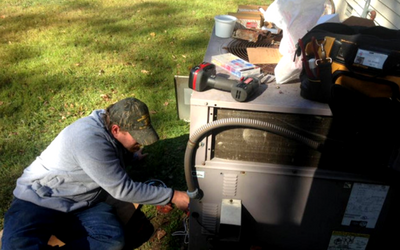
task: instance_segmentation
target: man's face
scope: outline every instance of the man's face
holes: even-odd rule
[[[129,132],[120,130],[119,126],[118,128],[117,128],[113,130],[113,134],[117,141],[118,141],[129,151],[134,153],[138,151],[141,147],[141,145],[133,138]]]
[[[121,132],[123,135],[124,136],[120,136],[118,141],[129,151],[134,153],[140,149],[141,145],[132,137],[130,133],[125,131],[121,131]]]

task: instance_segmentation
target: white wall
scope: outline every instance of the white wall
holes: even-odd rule
[[[400,0],[334,0],[336,11],[339,14],[341,22],[342,21],[347,18],[351,15],[356,16],[362,16],[365,5],[369,3],[368,11],[374,10],[376,13],[375,21],[376,25],[384,26],[389,28],[396,29],[400,29]]]

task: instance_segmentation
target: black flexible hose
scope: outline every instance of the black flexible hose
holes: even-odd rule
[[[316,150],[320,151],[322,147],[322,144],[318,142],[305,137],[296,133],[292,131],[275,125],[270,123],[252,119],[240,118],[228,118],[211,122],[204,125],[194,132],[190,138],[187,144],[184,161],[185,178],[188,188],[187,192],[190,198],[197,199],[201,199],[201,195],[192,175],[193,163],[194,156],[196,147],[199,142],[209,133],[215,129],[224,128],[236,128],[240,127],[257,129],[262,130],[279,135],[283,136],[290,139],[300,142]]]

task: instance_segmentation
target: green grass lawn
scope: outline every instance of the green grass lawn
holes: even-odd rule
[[[0,230],[3,226],[3,216],[10,203],[16,180],[22,172],[64,127],[81,117],[88,116],[93,109],[103,108],[125,97],[134,96],[147,103],[152,113],[152,121],[162,140],[144,150],[151,154],[137,169],[131,169],[132,176],[138,180],[149,178],[158,178],[164,180],[169,186],[179,189],[186,189],[183,173],[183,154],[189,134],[189,124],[178,119],[175,100],[174,75],[187,75],[192,67],[202,62],[214,23],[214,15],[236,12],[238,4],[254,4],[265,5],[273,1],[228,0],[205,1],[197,0],[186,1],[180,0],[46,0],[1,0],[0,5],[0,207]],[[167,233],[182,225],[175,221],[180,219],[179,211],[171,215],[173,227],[167,229]],[[146,212],[153,217],[157,216],[153,208],[145,207]]]

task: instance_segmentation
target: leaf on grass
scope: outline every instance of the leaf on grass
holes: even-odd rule
[[[152,32],[151,31],[150,36],[155,37],[156,35],[156,33],[155,32]]]
[[[182,55],[183,58],[186,58],[186,55]]]
[[[141,69],[141,73],[145,74],[149,74],[149,71],[143,69],[142,71]]]
[[[163,105],[165,106],[168,106],[169,104],[169,102],[167,101],[166,102],[165,101]]]
[[[135,64],[134,64],[130,62],[126,62],[125,65],[135,67]]]
[[[157,112],[153,110],[152,111],[151,109],[150,114],[156,114]]]
[[[0,106],[4,104],[4,102],[2,101],[0,101]]]
[[[166,231],[162,230],[164,229],[159,229],[157,232],[157,239],[159,240],[163,238],[166,234]]]
[[[103,100],[108,101],[110,100],[110,96],[107,94],[101,94],[100,96]]]

